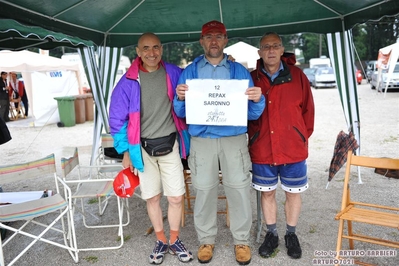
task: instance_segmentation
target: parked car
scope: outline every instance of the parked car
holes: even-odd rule
[[[372,89],[376,89],[378,85],[378,90],[380,91],[384,91],[387,84],[388,76],[388,69],[383,69],[381,75],[380,84],[377,84],[378,75],[378,71],[373,72],[372,77],[370,82],[371,88]],[[399,89],[399,62],[396,64],[394,69],[390,80],[387,89]]]
[[[315,89],[322,88],[327,88],[336,87],[336,78],[332,67],[323,67],[321,68],[317,68],[316,72],[315,73],[315,78],[314,85],[313,85]]]
[[[303,71],[304,73],[307,77],[310,83],[310,86],[313,86],[314,83],[315,73],[317,69],[318,68],[304,68]]]
[[[356,80],[358,85],[360,85],[362,81],[363,77],[362,75],[362,71],[358,69],[356,71]]]
[[[372,60],[367,63],[366,74],[367,81],[369,84],[372,78],[373,72],[374,74],[377,70],[377,62],[376,60]]]

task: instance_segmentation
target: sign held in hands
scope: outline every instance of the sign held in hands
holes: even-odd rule
[[[186,120],[187,124],[209,125],[232,126],[247,126],[248,101],[248,97],[245,92],[249,84],[249,80],[230,80],[198,79],[190,79],[186,81],[189,88],[185,95],[186,107]]]

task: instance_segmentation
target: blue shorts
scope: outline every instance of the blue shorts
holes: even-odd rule
[[[307,171],[307,167],[306,160],[300,162],[291,164],[276,165],[260,164],[252,164],[252,187],[257,190],[262,191],[271,191],[277,188],[278,181],[278,177],[280,176],[281,186],[283,190],[292,193],[299,193],[304,191],[308,188]]]

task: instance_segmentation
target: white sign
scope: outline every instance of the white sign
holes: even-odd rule
[[[185,81],[189,88],[185,95],[186,107],[186,120],[187,124],[209,125],[238,126],[247,126],[248,101],[248,97],[245,92],[249,85],[249,80],[233,80],[195,79]]]

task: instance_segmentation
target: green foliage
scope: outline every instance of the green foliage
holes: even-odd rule
[[[131,239],[131,235],[125,235],[124,238],[124,242],[125,242]],[[120,242],[121,241],[121,237],[119,236],[118,235],[117,242]]]
[[[315,233],[316,231],[316,225],[310,225],[310,228],[309,233]]]
[[[94,263],[98,262],[98,257],[92,256],[87,256],[89,257],[85,257],[84,260],[88,261],[86,262]]]
[[[366,60],[367,56],[368,48],[366,38],[367,40],[367,34],[365,29],[366,25],[364,24],[360,24],[362,25],[358,25],[352,29],[353,40],[355,45],[355,52],[357,52],[357,56],[356,53],[355,55],[356,60],[358,55],[361,60]]]
[[[271,254],[269,258],[272,258],[276,257],[280,250],[277,248],[276,248],[272,254]]]
[[[368,49],[365,59],[370,60],[376,60],[378,56],[378,50],[383,47],[390,45],[396,42],[399,37],[399,15],[395,17],[385,17],[378,21],[370,21],[365,24],[366,38],[366,45]]]
[[[302,49],[305,60],[305,62],[307,62],[312,58],[316,58],[321,56],[322,55],[328,55],[327,48],[327,42],[325,34],[305,33],[299,37],[299,46],[298,48]],[[320,43],[321,45],[321,50],[320,47]]]
[[[88,200],[88,204],[93,204],[98,203],[98,199],[96,198],[92,198]]]

